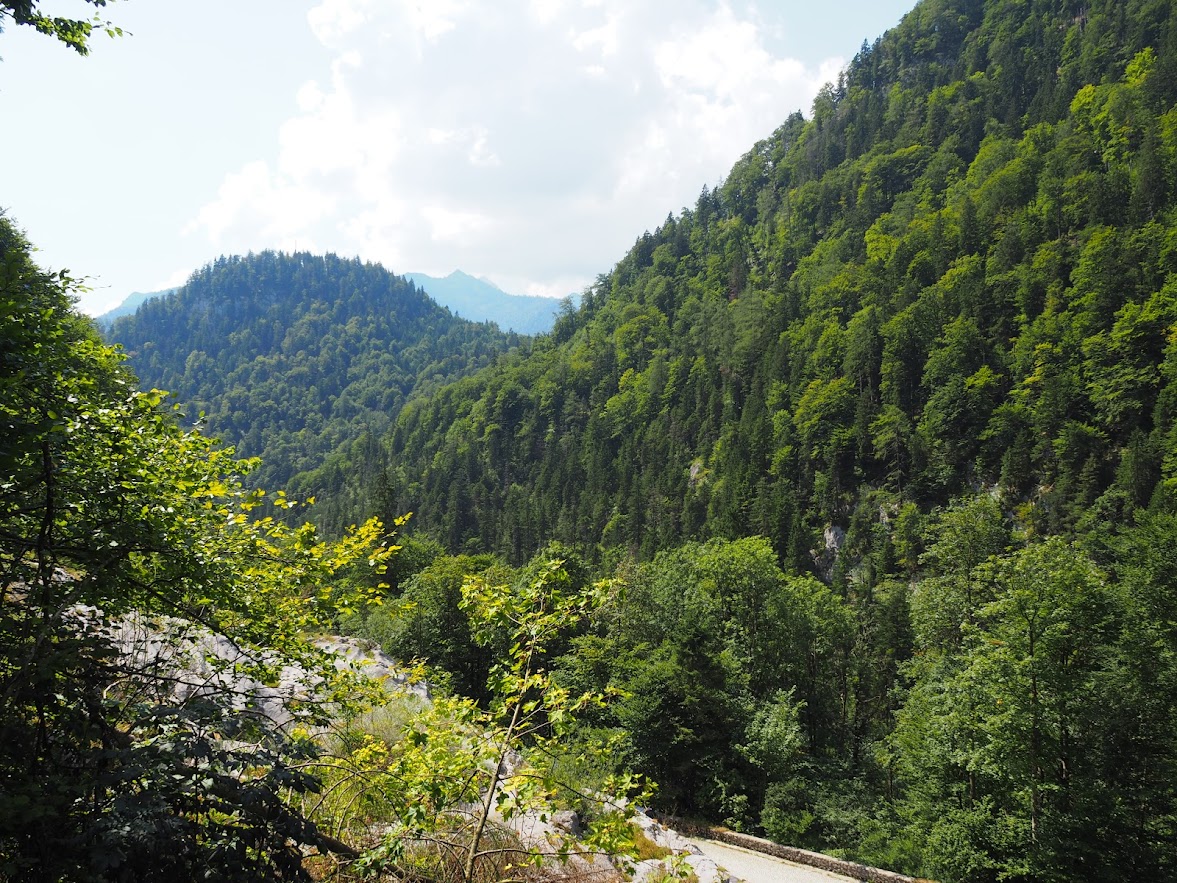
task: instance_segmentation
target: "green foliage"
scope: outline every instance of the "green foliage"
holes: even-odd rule
[[[248,482],[255,487],[283,487],[302,498],[317,498],[319,523],[336,536],[378,508],[387,489],[386,460],[379,440],[406,401],[482,367],[521,340],[486,324],[475,324],[453,316],[408,282],[378,266],[326,256],[265,252],[243,258],[221,258],[198,271],[173,295],[148,301],[133,315],[121,317],[108,329],[108,338],[126,348],[130,366],[146,385],[171,390],[187,416],[246,456],[262,458]],[[388,513],[384,520],[389,524],[403,512]]]
[[[773,701],[762,706],[755,711],[746,729],[747,743],[738,749],[752,764],[762,770],[771,780],[786,781],[791,778],[803,744],[803,735],[799,720],[799,707],[792,699],[791,693],[781,691]]]
[[[124,32],[96,13],[92,19],[70,18],[43,13],[38,0],[3,0],[0,4],[0,31],[5,19],[10,18],[16,25],[28,25],[41,33],[55,38],[81,55],[89,54],[89,40],[96,28],[113,37],[122,36]],[[103,8],[115,0],[83,0],[96,8]]]
[[[1138,506],[1147,505],[1161,476],[1158,458],[1173,425],[1164,366],[1172,323],[1173,222],[1176,174],[1172,11],[1164,3],[1103,1],[1065,10],[1035,2],[924,3],[850,64],[842,88],[824,92],[809,123],[793,118],[736,164],[726,183],[639,241],[562,322],[560,334],[405,409],[387,438],[392,460],[386,514],[413,509],[419,525],[457,552],[473,541],[518,565],[552,536],[604,561],[618,547],[644,561],[684,540],[764,534],[788,566],[823,573],[808,553],[827,523],[846,529],[868,495],[883,487],[925,513],[979,487],[1001,486],[1011,504],[1029,504],[1037,530],[1068,530],[1124,473]]]
[[[596,728],[623,733],[626,757],[636,770],[659,782],[658,804],[671,811],[708,814],[738,828],[760,829],[763,814],[803,813],[833,754],[846,748],[853,737],[855,705],[839,693],[858,679],[846,662],[854,641],[851,609],[814,579],[788,577],[778,568],[771,547],[762,539],[687,545],[627,574],[625,595],[556,662],[558,681],[575,690],[616,691],[621,697],[614,707],[594,713],[590,719]],[[781,803],[786,791],[803,799],[797,807]]]
[[[974,570],[969,580],[978,584],[977,596],[990,599],[977,608],[974,622],[964,625],[961,648],[943,656],[929,656],[913,664],[914,688],[898,720],[895,736],[909,789],[906,806],[931,833],[925,860],[931,873],[951,879],[989,879],[990,874],[1048,879],[1110,879],[1123,871],[1121,850],[1098,833],[1095,820],[1115,817],[1104,791],[1108,784],[1132,779],[1119,762],[1104,754],[1108,739],[1117,739],[1110,691],[1118,673],[1118,654],[1129,650],[1122,596],[1083,554],[1056,538],[997,558]]]
[[[366,603],[378,592],[376,575],[388,553],[375,547],[382,528],[370,522],[333,545],[320,540],[310,523],[297,528],[254,515],[263,493],[244,489],[239,476],[250,467],[197,433],[181,431],[158,391],[139,392],[116,352],[100,343],[89,324],[71,310],[69,277],[40,271],[31,260],[27,243],[6,219],[0,219],[0,323],[4,329],[0,372],[0,632],[0,773],[0,877],[25,880],[153,879],[161,875],[219,880],[306,879],[299,846],[333,847],[289,805],[285,795],[317,787],[298,767],[305,753],[230,689],[216,688],[217,678],[247,677],[269,684],[284,665],[299,664],[322,680],[322,695],[291,710],[306,720],[322,720],[333,687],[344,686],[331,661],[306,641],[305,632],[328,623],[339,605]],[[159,643],[172,644],[163,623],[187,623],[186,633],[222,635],[236,649],[235,660],[208,661],[217,674],[203,691],[175,692],[176,673],[148,658],[138,661],[118,642],[119,627],[133,620],[160,624]],[[283,509],[296,505],[278,493],[272,504]],[[357,578],[349,587],[337,578],[346,572]]]
[[[1173,297],[1177,179],[1177,27],[1171,3],[927,0],[853,60],[840,83],[817,96],[809,122],[796,115],[736,164],[725,183],[639,241],[544,341],[405,408],[386,439],[392,460],[386,512],[415,511],[418,525],[455,551],[476,547],[519,565],[553,536],[627,576],[627,595],[556,663],[563,683],[623,693],[615,708],[592,713],[594,727],[623,731],[628,759],[662,784],[661,805],[954,880],[1106,878],[1171,875],[1164,842],[1172,832],[1171,779],[1172,738],[1128,710],[1132,703],[1170,721],[1167,642],[1161,601],[1137,597],[1157,576],[1103,574],[1147,527],[1157,546],[1170,547],[1177,421]],[[1098,564],[1056,537],[1081,537]]]
[[[611,759],[660,781],[659,805],[948,880],[1172,879],[1177,760],[1171,554],[1177,466],[1177,339],[1173,301],[1177,241],[1177,19],[1168,0],[924,0],[883,38],[864,46],[840,79],[737,162],[726,182],[646,235],[560,316],[552,335],[513,353],[463,337],[453,362],[434,352],[407,364],[372,363],[346,304],[376,297],[357,280],[280,326],[279,291],[308,291],[301,278],[332,275],[306,255],[223,261],[201,273],[180,305],[217,333],[167,338],[176,357],[134,342],[135,358],[207,384],[181,391],[248,453],[265,450],[275,474],[297,474],[296,489],[331,492],[332,524],[344,525],[373,503],[387,520],[413,510],[415,527],[453,556],[396,577],[397,603],[363,621],[372,634],[449,672],[453,686],[484,701],[442,708],[458,731],[481,715],[500,734],[519,735],[514,712],[555,728],[572,696],[616,695],[617,702],[584,704],[572,738],[618,737]],[[477,605],[456,608],[460,569],[482,570],[484,552],[520,567],[554,538],[627,582],[626,594],[588,613],[540,562],[517,578],[489,571]],[[448,806],[454,798],[418,771],[435,761],[443,771],[468,731],[397,773],[420,791],[419,806]],[[212,369],[233,371],[231,383],[203,402]],[[387,748],[413,759],[414,736]],[[480,674],[498,663],[491,689],[483,691]],[[559,609],[575,622],[559,628],[547,618]],[[300,420],[297,437],[273,429]],[[348,263],[349,280],[371,271]]]
[[[406,660],[419,659],[426,661],[437,677],[444,677],[448,686],[463,696],[485,701],[487,679],[493,660],[504,647],[483,648],[476,645],[468,613],[461,608],[462,586],[471,575],[483,575],[495,581],[511,581],[511,574],[489,556],[439,557],[407,581],[400,597],[370,609],[363,621],[349,625],[349,631],[376,642],[394,658]]]
[[[381,819],[385,830],[379,844],[366,851],[355,867],[369,873],[405,873],[407,867],[429,879],[479,880],[511,878],[511,869],[542,865],[547,860],[569,861],[575,850],[588,849],[590,854],[617,855],[632,849],[626,797],[645,798],[637,778],[622,773],[593,782],[566,777],[570,767],[560,762],[577,716],[590,707],[603,707],[607,698],[600,692],[573,693],[556,682],[545,667],[551,643],[607,601],[615,588],[610,582],[574,587],[560,560],[538,563],[530,579],[513,586],[489,582],[489,574],[468,577],[462,586],[460,603],[478,643],[498,647],[505,636],[507,649],[496,660],[486,688],[490,698],[484,711],[468,698],[441,698],[407,719],[400,731],[384,739],[369,733],[334,765],[331,801],[357,820]],[[502,839],[513,821],[531,812],[546,821],[554,810],[571,805],[582,811],[588,825],[580,844],[569,841],[541,846]],[[583,738],[576,742],[577,751],[607,758],[613,750],[609,743]]]

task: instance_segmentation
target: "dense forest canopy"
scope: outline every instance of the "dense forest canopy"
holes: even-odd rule
[[[406,280],[377,265],[335,257],[267,252],[243,257],[222,257],[196,272],[177,293],[149,300],[132,315],[117,318],[106,335],[127,350],[131,367],[146,385],[170,391],[192,420],[203,414],[205,431],[234,446],[239,456],[263,458],[251,481],[263,487],[283,487],[302,495],[309,484],[323,500],[317,519],[336,530],[349,523],[364,488],[374,485],[380,470],[379,442],[405,401],[489,364],[496,356],[520,344],[520,337],[455,317]],[[349,464],[346,473],[334,464],[341,459]]]
[[[587,550],[626,549],[646,558],[687,538],[768,536],[786,565],[811,570],[829,526],[847,534],[842,562],[898,554],[883,548],[910,503],[923,513],[963,492],[992,487],[1038,531],[1068,531],[1082,519],[1114,518],[1146,505],[1172,476],[1171,447],[1172,222],[1177,156],[1172,107],[1177,73],[1171,3],[945,2],[923,2],[885,37],[864,47],[837,83],[820,92],[808,121],[796,115],[739,161],[725,183],[639,241],[536,351],[498,365],[406,408],[389,438],[390,511],[413,510],[419,523],[454,548],[483,546],[520,561],[552,536]]]
[[[1173,878],[1177,823],[1173,610],[1177,260],[1177,11],[1170,1],[925,0],[880,40],[865,44],[841,77],[740,161],[723,184],[640,240],[535,347],[407,405],[387,438],[387,481],[372,505],[388,514],[413,510],[416,526],[453,553],[493,553],[520,564],[551,539],[628,582],[627,598],[556,663],[569,684],[616,688],[626,699],[595,723],[625,733],[627,759],[662,783],[661,806],[949,881]],[[427,656],[465,685],[487,666],[451,614],[452,568],[475,564],[436,563],[403,581],[404,614],[374,613],[351,625],[398,652]]]
[[[211,426],[326,503],[332,523],[415,513],[379,601],[332,614],[330,626],[373,639],[396,657],[427,659],[435,684],[471,717],[542,704],[526,679],[541,676],[544,697],[611,697],[582,705],[559,763],[596,783],[631,767],[659,782],[658,807],[949,882],[1177,879],[1177,243],[1177,7],[1169,0],[924,0],[892,31],[863,47],[838,80],[738,162],[724,183],[638,241],[543,337],[523,348],[487,329],[454,322],[402,282],[358,261],[270,254],[214,262],[177,295],[115,328],[142,375],[208,415]],[[57,417],[39,414],[29,393],[6,412],[28,416],[13,466],[36,478]],[[549,578],[560,584],[537,645],[516,633]],[[7,516],[36,544],[30,507],[14,496]],[[0,624],[26,641],[28,616],[10,604]],[[6,566],[45,577],[44,563],[19,553]],[[614,747],[588,763],[575,746],[597,740]],[[166,313],[166,336],[133,337]],[[60,340],[90,340],[71,318]],[[44,711],[5,719],[19,729]],[[50,383],[66,414],[76,404]],[[504,703],[502,684],[524,685]]]
[[[483,705],[440,689],[398,690],[408,671],[374,681],[346,663],[368,648],[322,637],[338,631],[342,617],[386,600],[390,533],[398,527],[372,519],[329,542],[306,520],[302,501],[244,486],[244,478],[255,465],[193,428],[159,390],[139,390],[118,349],[103,344],[92,324],[71,307],[77,284],[64,272],[46,272],[33,262],[29,243],[7,218],[0,218],[0,593],[0,880],[27,883],[101,883],[198,879],[223,883],[334,880],[478,881],[508,877],[517,866],[564,868],[575,848],[606,860],[632,850],[629,805],[618,798],[646,793],[639,778],[616,771],[605,741],[570,731],[580,707],[607,708],[608,695],[564,689],[537,663],[616,593],[612,581],[589,582],[552,558],[518,574],[503,570],[465,581],[459,592],[467,637],[495,654],[494,673],[484,672]],[[575,844],[554,837],[523,844],[504,823],[514,814],[546,819],[573,806],[579,813]],[[262,514],[266,501],[288,519]]]
[[[244,489],[240,478],[249,467],[197,432],[183,430],[156,390],[140,391],[116,350],[102,344],[91,324],[71,308],[72,279],[37,268],[28,243],[7,218],[0,217],[0,425],[0,783],[0,880],[71,881],[202,879],[219,881],[306,880],[302,849],[328,848],[326,836],[299,810],[297,796],[318,789],[317,779],[299,766],[316,753],[252,708],[234,689],[217,689],[217,676],[204,671],[191,692],[178,691],[183,676],[169,662],[194,635],[217,636],[235,651],[216,668],[222,676],[274,681],[284,665],[301,665],[323,686],[340,683],[334,660],[308,642],[308,635],[329,626],[336,601],[369,597],[388,552],[376,547],[383,530],[372,521],[336,544],[325,543],[309,523],[296,528],[256,517],[263,493]],[[152,652],[138,656],[128,650],[124,634],[133,624],[154,635]],[[295,718],[306,726],[327,721],[329,707],[305,702]]]

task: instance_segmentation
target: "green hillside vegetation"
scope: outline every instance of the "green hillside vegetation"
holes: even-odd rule
[[[171,389],[243,452],[272,458],[263,479],[290,475],[299,494],[322,496],[330,525],[415,514],[380,589],[360,565],[327,574],[303,621],[372,638],[397,658],[427,660],[446,723],[409,724],[387,739],[353,733],[342,754],[358,780],[382,783],[373,795],[339,778],[326,791],[394,819],[394,836],[363,859],[375,870],[395,869],[405,833],[436,805],[490,806],[471,781],[497,781],[505,748],[542,749],[534,781],[572,780],[584,795],[631,770],[657,781],[656,807],[947,882],[1177,880],[1177,224],[1177,8],[1171,0],[923,0],[894,30],[862,49],[841,78],[740,160],[724,183],[647,235],[528,347],[449,317],[404,283],[368,265],[296,254],[219,260],[172,299],[153,302],[160,338],[119,333],[142,376]],[[14,428],[3,486],[6,566],[4,688],[29,699],[6,708],[5,772],[29,768],[27,734],[46,721],[86,747],[86,704],[107,682],[75,679],[72,655],[32,670],[67,688],[59,712],[36,699],[53,693],[14,664],[41,621],[11,587],[35,579],[53,603],[57,559],[85,575],[76,585],[103,603],[146,603],[158,577],[169,605],[194,595],[239,611],[234,579],[206,589],[183,550],[190,501],[183,473],[140,491],[140,454],[107,461],[102,441],[125,431],[100,408],[80,409],[103,428],[58,484],[53,466],[72,450],[77,399],[108,395],[111,354],[92,349],[105,368],[46,373],[42,386],[22,383],[97,346],[56,301],[17,311],[3,403]],[[114,524],[148,525],[161,533],[109,554],[118,584],[70,543],[46,557],[47,539],[87,537]],[[228,469],[223,453],[165,423],[148,397],[133,414]],[[71,779],[54,766],[57,816],[84,829]],[[11,821],[23,804],[0,801],[0,825],[32,856],[40,840]],[[460,766],[475,724],[494,734],[497,751]],[[289,841],[263,817],[258,849],[290,860]],[[294,609],[280,571],[264,578],[279,614]],[[81,797],[116,815],[124,807],[83,777]],[[426,331],[404,347],[367,348],[410,326]],[[25,328],[44,327],[54,343],[40,363]],[[234,481],[209,481],[195,495],[244,494]],[[387,291],[404,286],[407,300],[388,317]],[[514,727],[524,713],[539,733]]]
[[[947,881],[1174,879],[1177,835],[1177,632],[1172,604],[1177,371],[1177,12],[1171,2],[924,1],[884,38],[864,46],[843,76],[740,161],[723,184],[646,236],[531,350],[407,404],[386,440],[387,478],[372,506],[388,514],[412,511],[417,530],[451,552],[523,562],[552,539],[629,585],[627,595],[553,663],[568,684],[619,690],[624,699],[595,725],[623,735],[623,756],[661,784],[660,807]],[[348,623],[398,653],[428,656],[465,689],[493,660],[467,640],[451,603],[453,570],[492,566],[479,557],[439,561],[400,582],[405,604]]]
[[[308,643],[306,635],[330,623],[335,601],[354,604],[372,594],[386,551],[375,548],[382,529],[372,521],[338,544],[325,544],[310,524],[294,529],[255,515],[262,494],[242,489],[242,465],[199,433],[183,431],[155,391],[139,392],[115,350],[102,344],[90,323],[71,309],[72,283],[64,273],[46,273],[32,263],[29,245],[8,220],[0,216],[0,318],[4,329],[0,381],[0,693],[0,880],[14,881],[214,880],[304,880],[301,848],[331,850],[330,839],[297,809],[299,796],[319,788],[305,766],[315,751],[269,723],[229,689],[204,689],[184,698],[173,693],[175,673],[152,654],[138,660],[120,647],[117,626],[131,616],[160,627],[157,649],[164,656],[184,639],[165,635],[162,616],[223,637],[238,651],[220,670],[271,682],[283,665],[301,664],[334,687],[342,686],[333,661]],[[306,725],[326,722],[325,706],[304,703],[298,718]]]
[[[536,350],[411,404],[397,422],[388,446],[395,510],[414,510],[418,523],[455,548],[479,544],[520,561],[551,536],[600,554],[618,547],[646,558],[687,538],[768,536],[788,567],[808,570],[827,524],[847,530],[842,562],[880,558],[885,572],[916,563],[880,541],[911,518],[966,492],[993,487],[1036,531],[1057,532],[1145,507],[1177,466],[1170,456],[1173,298],[1173,190],[1177,175],[1177,125],[1172,108],[1176,77],[1170,3],[1030,3],[924,2],[883,40],[863,48],[838,85],[823,90],[808,122],[796,115],[737,164],[724,184],[641,240]]]
[[[24,883],[123,883],[172,879],[234,883],[313,880],[462,881],[514,880],[523,864],[530,880],[556,876],[576,848],[614,857],[633,847],[623,796],[642,800],[642,782],[601,761],[608,746],[584,734],[569,735],[581,708],[608,708],[608,695],[561,689],[539,663],[617,593],[612,581],[589,582],[557,560],[544,560],[517,574],[501,568],[465,582],[458,592],[468,640],[495,647],[496,669],[484,682],[483,703],[441,693],[426,702],[340,670],[337,656],[311,639],[337,630],[340,616],[384,598],[386,565],[396,548],[380,545],[390,526],[370,520],[331,543],[311,523],[260,515],[268,494],[242,485],[251,465],[197,430],[187,430],[157,390],[139,391],[118,350],[102,343],[91,323],[71,308],[76,285],[65,272],[47,273],[32,263],[30,246],[7,218],[0,218],[0,549],[0,880]],[[581,824],[576,842],[522,843],[500,821],[530,811],[545,818],[573,807]],[[302,515],[304,507],[281,492],[268,495],[274,510]],[[266,707],[281,696],[281,717]],[[262,701],[260,685],[279,691]]]
[[[458,270],[444,277],[436,277],[421,273],[404,273],[403,277],[421,289],[440,305],[447,308],[455,315],[476,322],[491,322],[505,330],[531,335],[549,332],[562,308],[562,300],[554,298],[508,294],[491,283]],[[119,317],[132,314],[145,302],[151,298],[169,296],[176,292],[174,288],[154,292],[129,294],[118,306],[94,318],[100,327],[110,326]]]
[[[336,257],[266,252],[245,257],[220,258],[194,274],[176,294],[147,301],[134,314],[115,320],[106,336],[126,348],[130,366],[145,386],[169,390],[193,420],[203,411],[205,431],[234,446],[239,457],[264,456],[251,481],[261,487],[283,487],[301,496],[309,485],[326,498],[316,515],[324,526],[338,532],[357,507],[356,499],[380,472],[379,440],[406,401],[484,366],[519,343],[520,337],[454,317],[407,281],[376,265]],[[335,463],[343,458],[350,464],[345,473]]]

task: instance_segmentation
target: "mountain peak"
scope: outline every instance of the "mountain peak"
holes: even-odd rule
[[[405,278],[413,282],[437,302],[463,317],[475,321],[492,321],[504,329],[526,334],[544,333],[551,329],[560,306],[560,300],[538,296],[516,295],[504,291],[488,279],[474,277],[459,269],[441,278],[422,273],[405,273]]]

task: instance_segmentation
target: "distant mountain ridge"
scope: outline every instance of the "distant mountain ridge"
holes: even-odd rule
[[[456,314],[472,321],[493,321],[503,330],[532,335],[545,333],[551,330],[560,312],[563,299],[529,295],[509,294],[487,280],[476,278],[460,270],[456,270],[445,277],[436,277],[421,273],[405,273],[405,278],[415,283],[440,304],[447,307]]]
[[[402,277],[412,282],[440,305],[448,308],[456,315],[474,322],[494,322],[502,330],[531,335],[546,333],[551,330],[566,299],[510,294],[487,280],[476,278],[458,269],[444,277],[437,277],[422,273],[405,273]],[[115,308],[94,318],[100,327],[107,328],[118,318],[132,314],[151,298],[173,295],[179,289],[171,288],[159,291],[131,293]],[[576,295],[571,296],[575,305]]]
[[[135,313],[141,305],[156,297],[166,297],[175,293],[179,289],[170,288],[151,292],[134,292],[129,295],[118,305],[107,312],[94,317],[96,323],[102,328],[108,328],[118,318]]]

